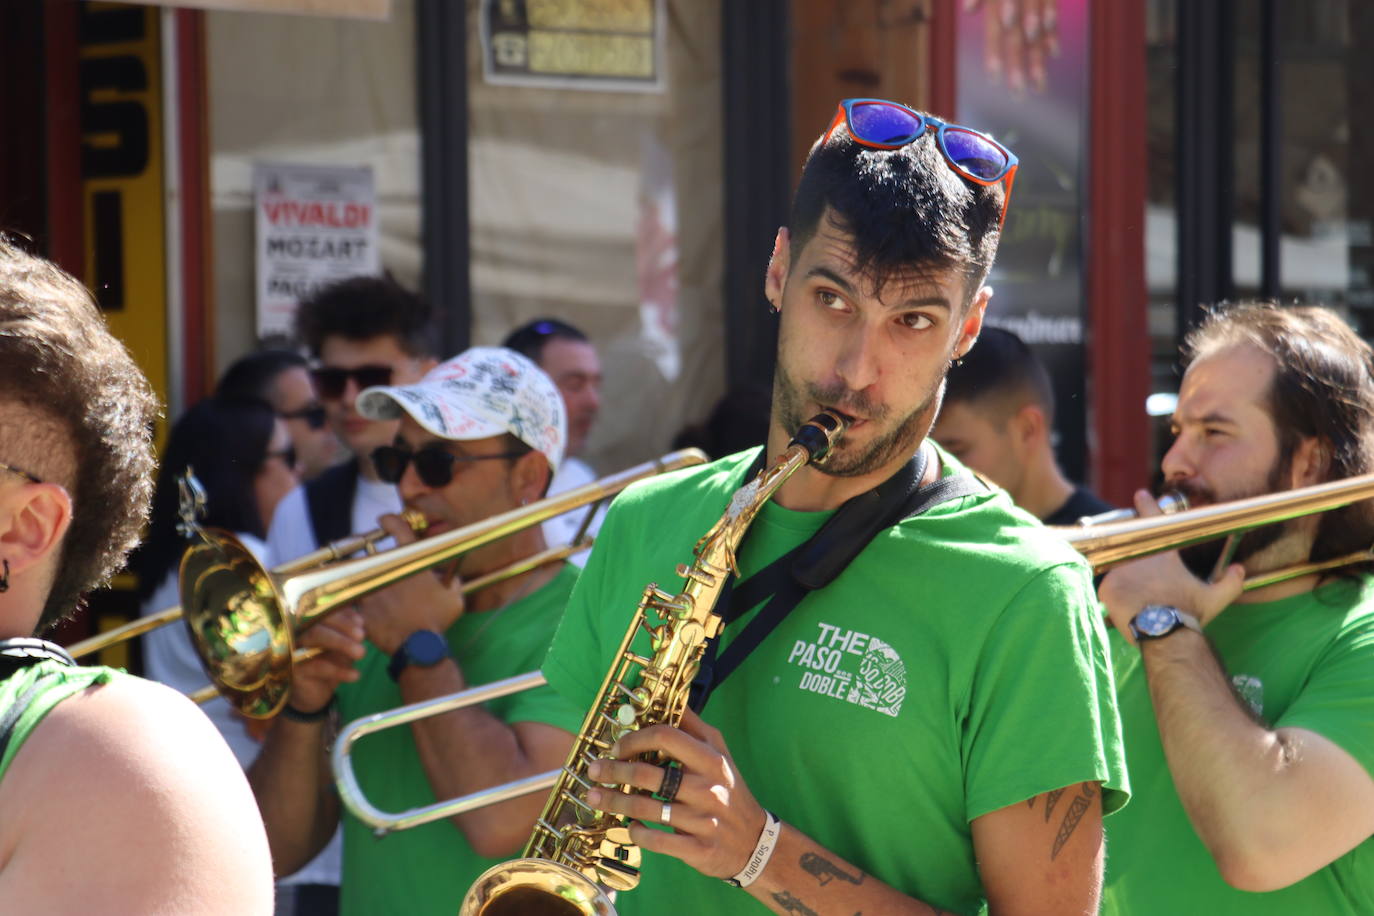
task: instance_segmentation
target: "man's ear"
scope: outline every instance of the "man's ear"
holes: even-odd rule
[[[0,505],[0,557],[8,562],[11,576],[40,564],[58,551],[71,522],[72,506],[70,496],[63,487],[51,483],[25,484],[10,491]]]
[[[780,310],[782,303],[782,296],[788,272],[790,268],[790,233],[786,227],[780,227],[775,238],[775,242],[765,277],[765,296],[775,310]]]
[[[1047,427],[1045,414],[1039,406],[1033,403],[1026,403],[1011,416],[1011,421],[1015,437],[1019,445],[1024,448],[1047,436]]]
[[[1331,462],[1330,449],[1323,440],[1313,437],[1306,437],[1300,441],[1292,456],[1290,471],[1290,486],[1294,488],[1308,486],[1323,482],[1327,479]]]
[[[982,328],[985,312],[993,292],[992,287],[984,286],[978,290],[963,317],[958,338],[952,351],[953,359],[961,359],[975,345]]]
[[[540,451],[530,451],[517,460],[512,470],[511,481],[512,494],[520,505],[526,505],[542,498],[552,477],[552,473],[548,460]]]

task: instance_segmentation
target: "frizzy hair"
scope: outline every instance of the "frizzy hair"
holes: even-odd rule
[[[151,433],[159,407],[149,384],[122,343],[111,334],[87,290],[78,281],[48,261],[22,251],[0,235],[0,404],[15,405],[56,431],[57,442],[26,441],[22,431],[5,444],[27,455],[33,472],[67,487],[73,507],[71,524],[62,543],[54,577],[39,624],[39,630],[77,609],[82,594],[107,581],[136,543],[150,504],[154,458]]]

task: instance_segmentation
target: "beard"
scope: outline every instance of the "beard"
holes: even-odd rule
[[[922,403],[885,433],[879,435],[863,449],[848,447],[843,437],[823,460],[811,466],[831,477],[860,477],[880,469],[899,457],[912,455],[929,429],[938,405],[944,374],[942,373]],[[889,407],[876,404],[864,393],[851,391],[841,382],[824,386],[809,382],[797,384],[779,362],[775,370],[774,387],[777,418],[782,428],[791,435],[811,416],[802,414],[814,403],[863,417],[875,426],[893,413]]]
[[[1225,500],[1219,500],[1214,490],[1201,484],[1186,482],[1175,488],[1187,498],[1189,507],[1197,507],[1277,492],[1282,488],[1282,482],[1289,470],[1289,459],[1282,455],[1271,468],[1264,486],[1251,491],[1232,495]],[[1276,543],[1294,527],[1295,520],[1290,520],[1263,526],[1247,532],[1239,537],[1231,563],[1244,563],[1260,552]],[[1205,581],[1210,579],[1229,539],[1224,537],[1180,549],[1179,554],[1184,564],[1194,576]]]

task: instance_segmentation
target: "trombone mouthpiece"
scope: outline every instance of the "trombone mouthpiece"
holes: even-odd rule
[[[824,410],[806,422],[793,437],[788,446],[799,445],[807,450],[811,462],[821,461],[845,432],[849,420],[837,412],[829,410]]]

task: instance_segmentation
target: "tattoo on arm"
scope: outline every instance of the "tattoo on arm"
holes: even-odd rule
[[[785,890],[772,895],[773,898],[786,912],[800,914],[800,916],[819,916],[816,912],[807,906],[799,899]]]
[[[1059,799],[1065,790],[1061,788],[1046,793],[1046,806],[1044,812],[1044,819],[1047,824],[1051,815]]]
[[[838,878],[851,884],[858,885],[862,884],[866,875],[860,871],[857,875],[846,872],[825,858],[817,854],[808,852],[803,854],[800,860],[801,867],[810,874],[814,875],[822,886],[827,885],[831,880]]]
[[[1074,797],[1065,813],[1052,847],[1051,860],[1055,859],[1087,812],[1098,793],[1094,784],[1086,782],[1079,785],[1079,794]]]

